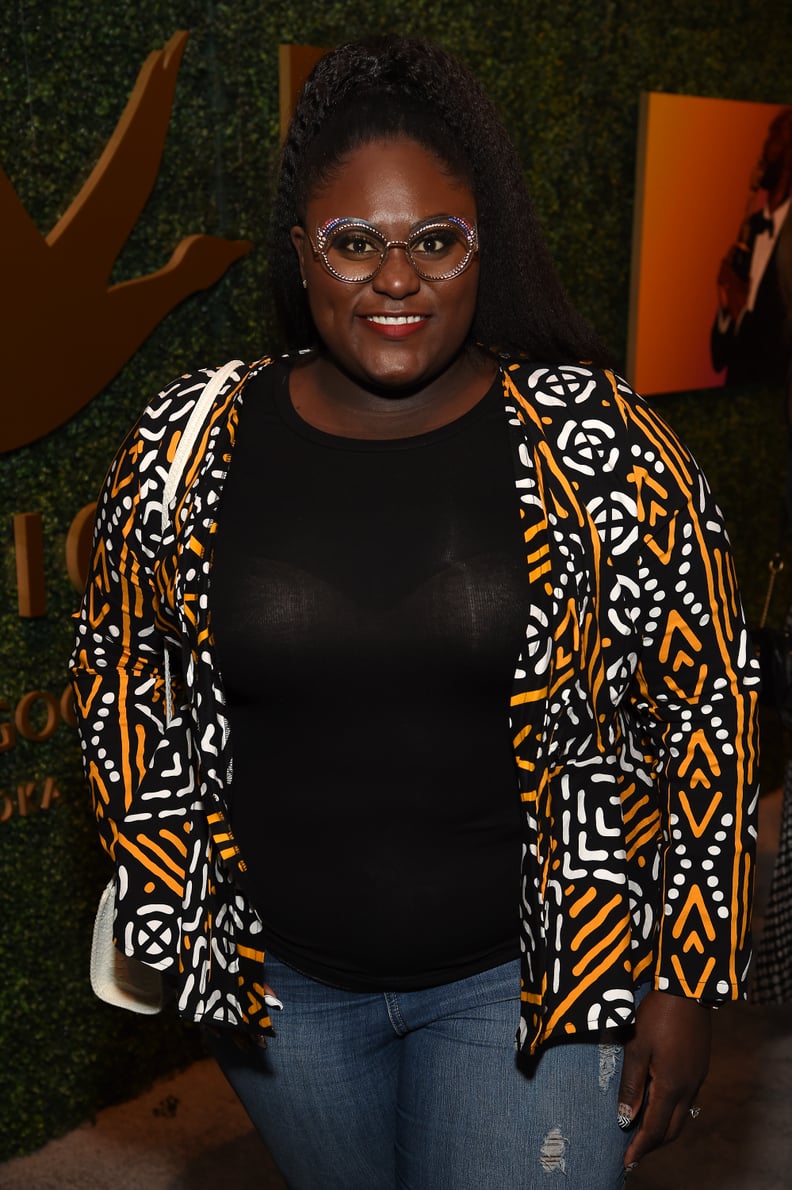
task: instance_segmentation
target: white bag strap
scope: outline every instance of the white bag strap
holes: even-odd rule
[[[213,373],[196,401],[180,439],[166,478],[163,493],[161,519],[161,527],[163,535],[170,519],[170,505],[174,497],[196,440],[220,391],[231,377],[238,381],[237,369],[246,366],[242,360],[232,360]],[[166,646],[164,653],[164,670],[166,709],[166,723],[170,723],[173,716],[170,657]]]
[[[215,399],[229,378],[239,379],[237,368],[246,366],[242,360],[232,360],[216,371],[207,382],[193,408],[179,442],[166,478],[163,494],[161,522],[162,533],[166,530],[170,517],[170,504],[174,497],[196,439],[204,424]]]

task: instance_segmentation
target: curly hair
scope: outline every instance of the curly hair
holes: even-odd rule
[[[318,337],[301,283],[297,258],[290,240],[290,228],[303,222],[306,201],[329,180],[352,150],[374,141],[407,136],[435,155],[451,175],[471,186],[476,202],[480,244],[480,280],[476,314],[469,335],[469,341],[506,354],[524,354],[541,361],[582,360],[607,362],[601,342],[567,297],[540,231],[517,154],[493,104],[471,73],[458,61],[436,45],[394,34],[344,45],[322,57],[307,79],[282,149],[275,188],[270,231],[270,275],[276,307],[289,349],[316,345]]]

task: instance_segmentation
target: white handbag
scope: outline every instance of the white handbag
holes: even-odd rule
[[[162,979],[159,972],[136,959],[125,955],[114,945],[115,879],[112,877],[102,893],[94,922],[90,962],[90,979],[93,992],[101,1000],[109,1004],[141,1014],[155,1014],[161,1011],[163,999]]]
[[[162,978],[159,971],[121,952],[114,944],[114,928],[116,880],[113,876],[103,891],[94,922],[90,963],[90,982],[94,994],[106,1003],[141,1014],[155,1014],[162,1010],[163,998]],[[162,531],[167,527],[171,503],[198,435],[219,392],[231,377],[238,381],[237,368],[245,366],[242,360],[233,360],[214,373],[206,384],[191,413],[178,445],[165,482],[162,505]],[[166,723],[170,723],[173,715],[169,654],[165,649]]]

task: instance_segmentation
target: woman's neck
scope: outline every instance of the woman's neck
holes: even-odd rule
[[[427,432],[449,423],[464,414],[485,395],[497,371],[497,361],[477,350],[471,348],[463,353],[438,376],[414,389],[378,389],[365,386],[345,372],[327,355],[319,354],[294,366],[290,378],[290,394],[293,406],[302,418],[316,428],[336,435],[359,438],[384,439],[408,437]]]

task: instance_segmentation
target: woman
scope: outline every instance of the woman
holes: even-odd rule
[[[567,301],[539,235],[515,153],[490,103],[462,66],[436,48],[394,36],[328,53],[308,80],[284,147],[275,200],[270,265],[291,355],[239,368],[214,401],[159,530],[165,477],[207,372],[181,379],[157,397],[119,453],[100,501],[94,562],[73,659],[84,745],[103,841],[117,864],[117,944],[174,979],[181,1015],[212,1025],[214,1051],[293,1190],[545,1186],[550,1176],[580,1190],[615,1186],[643,1153],[679,1134],[708,1068],[709,1006],[741,995],[747,962],[755,798],[754,674],[724,528],[701,474],[671,432],[618,377],[580,359],[601,360],[598,342]],[[179,649],[178,714],[166,716],[162,654]]]

